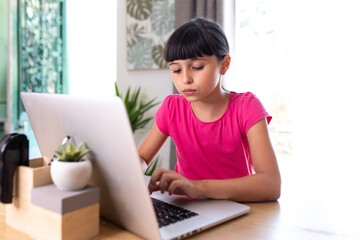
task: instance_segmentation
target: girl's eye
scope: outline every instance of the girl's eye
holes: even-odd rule
[[[175,69],[171,71],[173,71],[173,73],[180,73],[181,71],[181,69]]]
[[[199,66],[201,67],[193,67],[194,70],[201,70],[205,67],[203,66]]]

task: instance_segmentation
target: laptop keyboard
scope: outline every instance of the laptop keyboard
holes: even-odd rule
[[[180,207],[164,202],[157,199],[151,198],[155,211],[159,226],[160,227],[166,226],[173,223],[184,220],[191,217],[198,215],[199,214]]]

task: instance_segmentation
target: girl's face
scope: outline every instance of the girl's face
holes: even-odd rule
[[[219,62],[216,56],[208,56],[204,55],[204,56],[192,59],[176,60],[169,63],[169,68],[170,68],[173,81],[179,93],[189,101],[192,102],[205,100],[218,86],[220,91],[220,77],[227,69],[227,67],[224,67],[224,60],[228,57],[226,56],[223,60]]]

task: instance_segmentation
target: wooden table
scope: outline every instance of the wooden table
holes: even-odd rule
[[[316,207],[310,207],[304,202],[298,201],[293,204],[283,203],[281,199],[279,202],[257,203],[248,204],[251,208],[251,212],[248,214],[193,236],[188,239],[228,239],[323,239],[360,239],[356,229],[348,231],[346,227],[353,228],[346,223],[347,219],[334,219],[319,215],[319,211],[315,211]],[[136,240],[140,238],[114,225],[102,220],[100,228],[100,234],[93,239],[106,239],[110,240],[114,239]],[[0,240],[25,240],[30,239],[28,236],[10,227],[5,224],[5,205],[0,204]]]
[[[328,163],[325,171],[323,165],[314,166],[315,160],[311,162],[312,169],[302,163],[303,161],[281,162],[282,184],[282,195],[278,202],[252,203],[246,204],[251,207],[250,213],[188,238],[192,239],[215,240],[221,239],[225,240],[240,239],[253,240],[276,239],[283,239],[300,240],[313,239],[317,240],[360,239],[360,193],[359,189],[360,177],[355,167],[353,172],[357,174],[351,174],[347,171],[340,171],[344,174],[339,177],[338,164],[334,165],[335,170],[331,170]],[[101,221],[100,234],[93,239],[108,239],[137,240],[139,237],[105,221]],[[24,240],[31,239],[24,234],[10,227],[5,225],[5,206],[0,203],[0,240]]]

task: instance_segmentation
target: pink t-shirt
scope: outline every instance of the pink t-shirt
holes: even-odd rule
[[[251,93],[239,93],[231,92],[228,106],[226,112],[217,120],[213,122],[201,122],[193,113],[190,103],[180,95],[170,95],[165,99],[155,115],[156,123],[160,131],[164,134],[171,137],[176,145],[177,160],[175,171],[191,180],[210,179],[226,179],[242,177],[255,173],[251,158],[249,146],[246,134],[249,129],[257,122],[266,117],[269,124],[271,118],[257,97]]]

